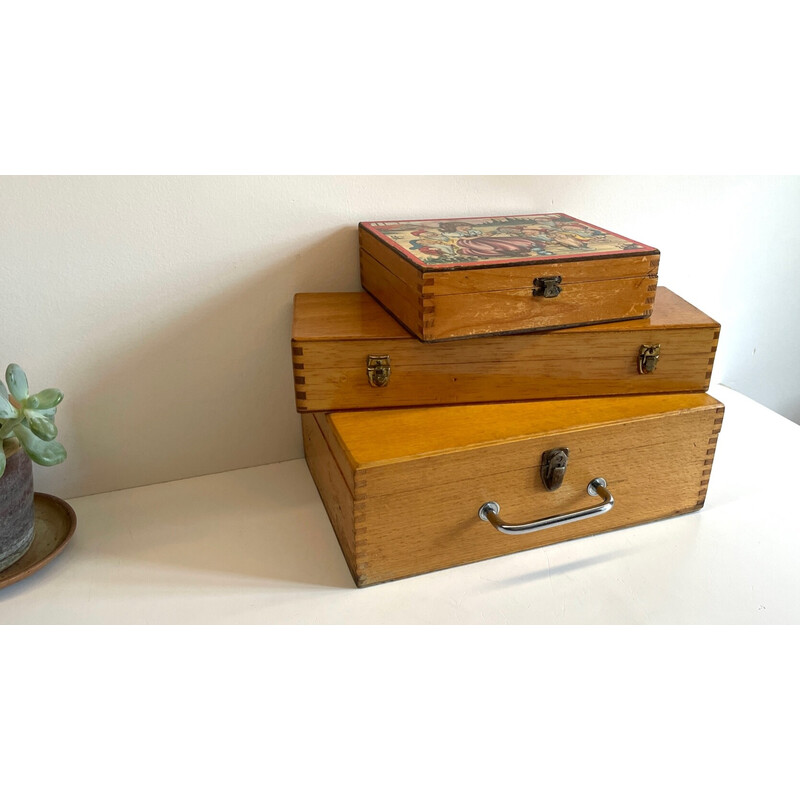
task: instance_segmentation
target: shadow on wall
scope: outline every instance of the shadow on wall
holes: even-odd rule
[[[244,271],[250,276],[235,283],[220,278],[221,289],[210,301],[190,307],[158,329],[148,328],[122,351],[103,353],[92,369],[97,381],[70,392],[61,416],[62,438],[70,454],[64,469],[37,471],[37,490],[70,497],[144,485],[302,457],[302,438],[295,408],[290,346],[293,294],[300,291],[351,291],[359,289],[356,226],[325,236],[314,245],[275,261],[268,250],[237,261],[236,265],[221,264],[216,275]]]

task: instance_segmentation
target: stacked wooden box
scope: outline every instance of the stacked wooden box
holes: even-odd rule
[[[659,251],[563,214],[360,224],[362,293],[296,294],[292,345],[297,409],[301,412],[306,459],[356,584],[366,586],[696,510],[703,506],[724,406],[707,394],[720,328],[716,322],[657,282]]]

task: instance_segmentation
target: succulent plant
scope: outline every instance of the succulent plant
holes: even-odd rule
[[[0,379],[0,442],[15,436],[22,447],[33,461],[41,465],[50,466],[62,463],[66,457],[66,452],[63,446],[55,440],[57,429],[54,422],[57,405],[63,400],[63,393],[57,389],[50,388],[30,395],[26,373],[16,364],[9,364],[6,373],[7,388]],[[0,446],[0,478],[3,474],[6,466],[6,458],[3,447]]]

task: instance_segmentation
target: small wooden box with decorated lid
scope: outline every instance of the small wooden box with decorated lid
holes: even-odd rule
[[[647,317],[651,314],[657,286],[659,250],[562,213],[453,219],[364,222],[359,224],[361,285],[413,334],[423,341],[428,341],[559,328]]]

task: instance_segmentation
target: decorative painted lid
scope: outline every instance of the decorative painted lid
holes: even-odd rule
[[[374,235],[419,268],[425,270],[469,268],[618,256],[625,255],[658,253],[657,249],[561,213],[450,219],[362,222],[361,227]]]

